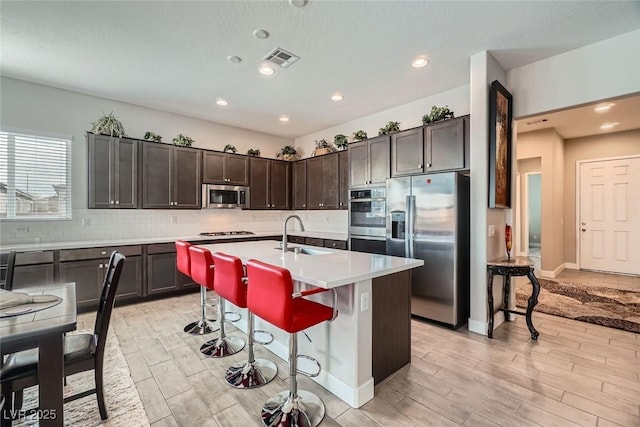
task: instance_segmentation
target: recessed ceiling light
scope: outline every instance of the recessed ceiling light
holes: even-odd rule
[[[343,95],[337,93],[333,95],[332,94],[331,99],[334,101],[339,101],[343,100]]]
[[[299,8],[303,7],[307,4],[307,0],[289,0],[289,4],[294,7],[298,7]]]
[[[262,65],[259,70],[260,72],[261,73],[265,75],[270,75],[274,74],[274,69],[271,67],[267,65]]]
[[[217,105],[222,106],[227,106],[228,104],[228,103],[225,99],[219,98],[218,98],[216,102]]]
[[[609,111],[615,104],[613,103],[606,103],[604,104],[600,104],[594,108],[594,111],[598,113],[604,113]]]
[[[282,122],[289,122],[289,120],[290,120],[288,116],[284,115],[279,118],[279,120]]]
[[[258,39],[265,39],[269,37],[269,33],[265,30],[261,29],[258,29],[253,31],[253,36]]]
[[[236,64],[241,62],[241,58],[237,56],[228,56],[227,59],[230,63],[232,63]]]
[[[413,61],[412,66],[415,68],[420,68],[426,66],[429,62],[428,58],[420,57],[418,58],[417,58]]]
[[[620,123],[616,122],[608,122],[610,123],[605,123],[600,126],[600,129],[603,130],[609,130],[618,125]]]

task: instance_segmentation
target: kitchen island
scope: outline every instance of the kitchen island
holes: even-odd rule
[[[214,252],[221,252],[238,257],[245,263],[250,258],[289,269],[298,289],[306,289],[309,285],[329,289],[336,289],[338,316],[333,322],[325,322],[305,331],[309,338],[301,337],[298,341],[299,353],[316,358],[322,366],[322,372],[314,380],[354,408],[360,407],[373,398],[375,384],[410,362],[410,270],[424,264],[419,260],[290,244],[288,253],[282,253],[279,241],[266,241],[210,244],[200,246]],[[286,362],[288,357],[288,334],[256,317],[256,328],[271,332],[275,338],[273,342],[265,347]],[[331,293],[314,294],[308,298],[330,306],[333,302]],[[246,310],[240,309],[229,304],[231,311],[241,312],[244,316],[234,325],[247,332]],[[294,253],[296,247],[307,253]]]

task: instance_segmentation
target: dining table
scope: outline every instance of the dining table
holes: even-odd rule
[[[76,329],[77,320],[75,283],[60,283],[21,288],[17,291],[35,295],[51,295],[59,297],[57,303],[36,303],[17,307],[7,314],[6,310],[0,313],[0,356],[34,348],[38,348],[39,352],[38,362],[39,406],[35,414],[40,426],[64,426],[63,398],[64,366],[64,335]]]

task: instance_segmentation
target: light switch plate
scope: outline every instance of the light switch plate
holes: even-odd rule
[[[361,294],[360,307],[360,311],[363,312],[367,311],[369,309],[370,301],[369,296],[369,292],[365,292]]]
[[[495,235],[495,225],[489,225],[488,228],[488,237],[494,237]]]

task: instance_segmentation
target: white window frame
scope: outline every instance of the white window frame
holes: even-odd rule
[[[7,150],[7,210],[7,217],[0,217],[0,222],[23,221],[37,221],[68,220],[72,220],[72,182],[71,178],[72,158],[71,148],[73,141],[72,135],[66,134],[57,134],[38,131],[34,131],[18,129],[2,128],[0,133],[7,134],[8,145]],[[67,194],[64,214],[55,215],[29,216],[30,215],[16,216],[15,210],[16,208],[15,189],[15,135],[20,135],[31,138],[55,139],[66,142],[66,162],[65,175],[67,190]]]

